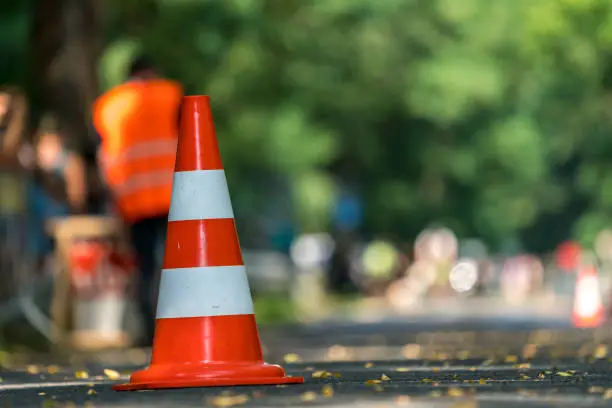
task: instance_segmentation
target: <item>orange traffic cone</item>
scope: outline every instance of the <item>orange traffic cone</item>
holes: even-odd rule
[[[304,378],[287,376],[282,367],[264,362],[249,286],[234,221],[233,211],[216,138],[208,96],[191,96],[184,99],[170,210],[163,268],[160,284],[156,324],[151,363],[149,367],[132,375],[129,384],[114,386],[114,390],[139,390],[146,389],[303,383]]]
[[[574,305],[572,319],[574,326],[580,328],[592,328],[600,326],[605,320],[604,308],[602,302],[598,278],[596,268],[591,265],[583,266],[579,269],[578,274],[575,292]]]

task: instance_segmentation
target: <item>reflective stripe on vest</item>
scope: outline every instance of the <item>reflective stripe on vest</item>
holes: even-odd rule
[[[163,170],[161,171],[149,172],[130,176],[125,182],[119,186],[114,187],[113,191],[117,198],[121,198],[134,193],[140,190],[155,187],[160,187],[172,183],[173,179],[174,171],[169,171]]]
[[[157,156],[176,155],[177,141],[165,139],[138,143],[126,149],[113,157],[107,157],[103,154],[101,155],[102,163],[106,168],[113,166],[117,166],[126,163],[137,160],[156,157]]]
[[[157,157],[175,157],[176,153],[177,144],[176,140],[169,140],[156,140],[138,143],[130,147],[119,154],[108,157],[103,154],[101,155],[102,165],[104,169],[110,173],[115,169],[128,166],[133,162],[144,159],[153,160]],[[119,198],[132,194],[140,190],[156,187],[161,187],[172,183],[173,172],[173,168],[168,169],[147,171],[131,174],[126,174],[126,179],[112,183],[111,188],[116,197]]]

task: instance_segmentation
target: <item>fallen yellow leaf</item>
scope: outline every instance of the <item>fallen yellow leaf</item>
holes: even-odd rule
[[[395,371],[400,372],[407,372],[411,370],[407,367],[399,367],[395,369],[397,370]]]
[[[328,384],[324,386],[322,390],[322,395],[326,397],[331,397],[334,395],[334,391],[332,386]]]
[[[452,397],[459,397],[464,395],[464,391],[462,389],[454,387],[452,387],[448,389],[448,395]]]
[[[58,372],[59,372],[59,367],[55,365],[52,365],[47,368],[47,372],[50,374],[54,374]]]
[[[242,394],[240,395],[222,395],[212,398],[211,402],[213,406],[218,407],[230,407],[238,405],[242,405],[246,403],[249,399],[247,395]]]
[[[606,389],[603,395],[604,400],[605,399],[609,399],[612,398],[612,388],[607,388],[609,389]]]
[[[93,389],[89,389],[87,393],[89,395],[96,395],[96,391]]]
[[[369,362],[365,364],[364,367],[367,368],[371,368],[375,365],[373,363]]]
[[[508,363],[516,363],[518,359],[517,356],[513,355],[509,355],[505,358],[505,362]]]
[[[594,351],[593,356],[598,359],[602,359],[607,357],[608,353],[608,347],[605,345],[602,344],[598,345]]]
[[[40,372],[39,367],[38,367],[34,365],[29,365],[27,368],[28,373],[33,374],[38,374]]]
[[[383,381],[376,379],[369,379],[365,381],[365,384],[368,385],[380,384]]]
[[[300,398],[303,401],[311,401],[316,400],[317,396],[318,395],[314,392],[310,391],[303,393]]]
[[[331,373],[323,370],[319,370],[312,373],[312,377],[315,378],[324,378],[322,379],[329,378],[331,375]]]
[[[301,360],[300,356],[294,353],[289,353],[284,356],[284,361],[287,363],[295,363],[300,361]]]
[[[89,374],[85,371],[79,371],[75,372],[75,377],[81,379],[87,379],[89,378]]]
[[[390,381],[390,377],[389,377],[383,373],[384,374],[382,374],[380,379],[383,381]]]
[[[597,386],[591,386],[588,390],[589,393],[603,393],[605,391],[603,387]]]
[[[572,376],[572,373],[568,372],[559,371],[561,372],[557,372],[556,375],[564,377],[567,377]]]
[[[104,374],[111,380],[116,380],[120,378],[121,377],[120,373],[114,370],[108,369],[104,369]]]

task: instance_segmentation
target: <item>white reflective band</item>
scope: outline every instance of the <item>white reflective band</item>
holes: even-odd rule
[[[160,290],[157,309],[157,318],[175,318],[198,317],[253,314],[254,310],[246,273],[244,266],[222,266],[218,267],[203,267],[168,269],[161,270]]]
[[[166,155],[176,156],[177,146],[177,140],[162,139],[146,142],[138,143],[126,149],[117,155],[109,157],[104,155],[103,160],[104,166],[114,166],[118,164],[140,159]]]
[[[134,175],[127,179],[123,184],[113,187],[113,192],[115,196],[120,197],[131,194],[137,191],[146,188],[158,187],[173,183],[173,171],[168,171],[164,170],[162,171],[151,172]]]
[[[174,175],[172,198],[169,214],[169,221],[199,220],[210,219],[235,218],[234,216],[225,175],[224,170],[197,170],[195,171],[188,171],[176,172]]]

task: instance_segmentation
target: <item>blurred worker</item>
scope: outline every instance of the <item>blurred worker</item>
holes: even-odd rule
[[[117,215],[125,221],[140,267],[139,303],[145,330],[145,342],[149,345],[153,338],[155,314],[154,288],[163,247],[170,204],[172,182],[177,145],[179,112],[183,94],[182,86],[178,83],[158,76],[154,67],[145,57],[139,57],[131,64],[128,80],[105,93],[95,103],[93,109],[93,121],[100,138],[99,158],[102,175],[110,192]]]

